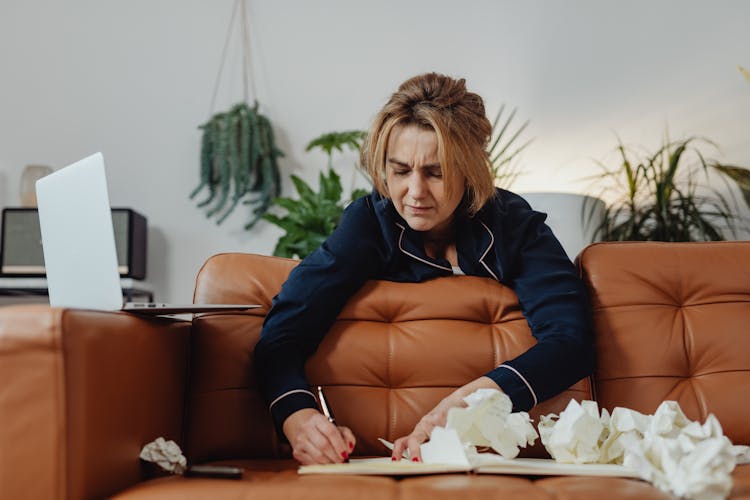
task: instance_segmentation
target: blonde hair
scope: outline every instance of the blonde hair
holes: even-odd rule
[[[482,97],[466,90],[465,79],[456,79],[436,73],[428,73],[411,78],[402,84],[376,116],[361,150],[361,166],[370,177],[377,191],[384,196],[388,196],[385,173],[387,148],[390,135],[396,127],[415,125],[436,132],[438,146],[438,156],[444,176],[446,194],[450,197],[456,188],[454,184],[458,174],[462,174],[465,179],[466,209],[470,215],[475,214],[494,194],[494,180],[491,163],[487,151],[492,131],[491,125],[486,116]]]

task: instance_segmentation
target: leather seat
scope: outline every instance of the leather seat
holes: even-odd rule
[[[342,495],[360,498],[670,498],[644,481],[618,478],[534,477],[457,474],[397,478],[368,476],[298,476],[288,446],[278,440],[257,386],[251,361],[265,313],[295,261],[258,255],[224,254],[209,258],[197,277],[194,302],[260,303],[262,308],[241,313],[200,315],[189,321],[139,317],[126,314],[26,306],[0,307],[0,380],[0,455],[0,498],[329,498]],[[596,399],[602,407],[624,406],[651,414],[663,399],[676,399],[690,419],[702,420],[713,412],[734,444],[750,444],[750,434],[741,396],[750,383],[750,336],[750,242],[713,243],[612,243],[591,245],[579,256],[579,269],[592,295],[597,353],[596,373],[533,409],[532,416],[562,411],[570,399]],[[534,342],[512,290],[486,278],[455,276],[418,284],[371,281],[351,299],[307,366],[310,382],[323,385],[339,422],[352,428],[358,439],[355,455],[387,455],[377,436],[391,440],[409,431],[420,417],[451,390],[521,352]],[[246,467],[243,481],[172,477],[151,478],[137,458],[142,445],[160,436],[178,441],[191,463],[229,463]],[[750,495],[750,466],[739,466],[734,470],[732,499]],[[546,451],[537,444],[526,456],[546,456]]]

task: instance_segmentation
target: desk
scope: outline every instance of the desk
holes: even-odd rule
[[[45,296],[48,294],[46,277],[0,277],[0,296],[13,297]],[[152,285],[148,283],[130,278],[121,278],[120,281],[124,299],[128,302],[133,301],[134,297],[139,297],[148,302],[153,302],[154,298],[154,294]]]

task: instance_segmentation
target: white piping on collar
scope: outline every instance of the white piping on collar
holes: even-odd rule
[[[430,262],[404,250],[402,246],[402,241],[405,231],[405,227],[398,223],[394,223],[401,229],[401,233],[398,240],[399,248],[403,253],[419,261],[429,265],[440,269],[449,271],[452,273],[453,271],[451,267],[440,266],[440,265]]]
[[[490,243],[485,251],[480,258],[479,261],[484,267],[487,271],[496,281],[500,281],[496,275],[492,271],[488,265],[483,260],[486,256],[492,247],[494,243],[494,236],[492,232],[485,223],[480,221],[480,222],[490,235]]]

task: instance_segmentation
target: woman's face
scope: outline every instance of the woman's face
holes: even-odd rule
[[[446,196],[442,169],[438,157],[438,145],[437,136],[434,131],[413,125],[395,127],[390,135],[386,155],[386,176],[388,193],[397,211],[413,230],[426,232],[431,236],[438,237],[451,229],[454,213],[463,196],[465,180],[462,175],[454,180],[455,189],[451,197]]]

